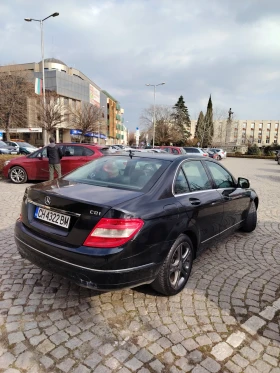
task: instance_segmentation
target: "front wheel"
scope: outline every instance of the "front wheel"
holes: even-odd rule
[[[257,211],[255,203],[254,204],[254,200],[251,204],[247,217],[244,222],[241,228],[242,231],[247,232],[251,232],[255,230],[257,223]]]
[[[165,295],[170,296],[178,294],[185,286],[187,282],[190,275],[194,256],[194,251],[192,243],[188,236],[181,234],[175,242],[171,248],[164,262],[161,267],[157,276],[153,283],[150,285],[157,291]]]
[[[16,166],[12,168],[10,174],[10,178],[13,183],[20,184],[25,183],[27,180],[27,174],[25,170],[21,167],[20,166]]]

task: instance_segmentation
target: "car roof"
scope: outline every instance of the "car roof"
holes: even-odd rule
[[[135,158],[144,158],[157,159],[170,161],[181,160],[189,159],[194,160],[205,160],[205,157],[200,156],[202,157],[193,156],[185,154],[175,155],[167,153],[163,153],[143,152],[136,152],[138,153],[134,153],[132,157]],[[131,154],[123,152],[125,153],[120,153],[118,154],[114,153],[106,155],[106,157],[130,157],[130,155]],[[217,163],[217,162],[207,158],[207,162],[208,160],[212,162]]]
[[[105,145],[98,145],[86,143],[56,143],[56,145],[63,145],[80,146],[92,147],[97,148],[109,148],[109,146]]]

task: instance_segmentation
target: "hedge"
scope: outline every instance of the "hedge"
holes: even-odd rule
[[[19,156],[20,155],[6,155],[0,154],[0,174],[2,174],[2,171],[4,166],[4,162],[8,160],[12,159]]]
[[[275,155],[268,156],[262,155],[250,155],[234,153],[227,153],[227,157],[231,157],[244,158],[263,159],[275,159]]]

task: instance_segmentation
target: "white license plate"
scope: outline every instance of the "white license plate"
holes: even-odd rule
[[[18,153],[16,152],[11,152],[12,155],[16,155]]]
[[[64,228],[68,228],[70,223],[70,217],[66,215],[52,211],[38,207],[36,207],[35,214],[35,218],[57,225]]]

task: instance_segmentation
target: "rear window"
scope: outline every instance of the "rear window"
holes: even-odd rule
[[[108,187],[121,189],[136,190],[141,190],[152,186],[161,175],[171,162],[159,159],[139,158],[135,157],[131,158],[127,156],[108,156],[99,158],[83,166],[64,177],[65,180],[73,181],[88,184]]]

